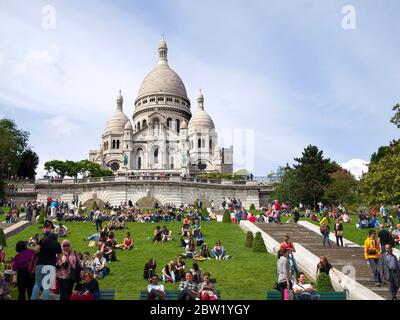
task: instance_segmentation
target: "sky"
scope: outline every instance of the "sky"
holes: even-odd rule
[[[40,157],[39,176],[44,173],[43,164],[50,159],[79,160],[88,158],[88,151],[99,147],[102,132],[115,110],[115,100],[121,88],[124,99],[124,111],[131,119],[140,84],[157,63],[157,48],[162,33],[168,44],[168,64],[182,77],[194,111],[199,88],[203,93],[205,110],[212,116],[218,132],[220,146],[234,146],[234,169],[248,168],[257,176],[265,176],[279,166],[293,163],[307,145],[316,145],[330,158],[359,176],[373,153],[382,145],[399,136],[399,131],[390,121],[393,106],[399,102],[400,82],[400,31],[398,24],[399,0],[369,0],[325,1],[297,0],[288,1],[244,0],[196,1],[192,0],[102,1],[0,0],[0,118],[13,118],[20,129],[30,131],[30,144]]]

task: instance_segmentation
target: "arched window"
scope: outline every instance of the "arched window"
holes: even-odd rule
[[[170,158],[170,169],[174,169],[174,158],[172,155]]]
[[[117,145],[116,149],[119,149],[120,147],[120,140],[117,140]]]
[[[137,166],[138,170],[141,170],[141,157],[140,156],[138,157]]]
[[[178,134],[180,131],[180,120],[178,119],[176,119],[176,130]]]
[[[209,148],[212,149],[212,139],[210,139],[209,142]]]
[[[198,148],[201,148],[201,139],[198,139]]]
[[[143,129],[146,125],[147,127],[147,121],[145,120],[143,120],[142,125]]]
[[[171,118],[167,118],[167,127],[170,128],[171,128],[171,124],[172,120]]]
[[[112,149],[115,149],[116,147],[116,142],[114,139],[112,142]]]
[[[130,146],[126,145],[126,149],[130,148],[128,147]]]
[[[158,157],[159,151],[157,147],[154,151],[154,164],[158,164]]]
[[[137,125],[137,130],[140,131],[140,122],[138,122]]]

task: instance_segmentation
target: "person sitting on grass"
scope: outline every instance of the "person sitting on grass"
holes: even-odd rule
[[[157,266],[156,261],[154,258],[152,258],[145,264],[144,269],[144,275],[143,273],[144,279],[150,280],[155,273],[156,267]]]
[[[191,237],[191,233],[188,225],[184,225],[182,228],[181,236],[180,238],[181,246],[184,247],[186,246],[189,241],[190,237]]]
[[[185,248],[185,253],[183,254],[185,258],[194,258],[196,255],[196,248],[195,243],[193,238],[190,238],[189,242],[188,243]]]
[[[116,247],[117,248],[124,250],[131,250],[133,247],[133,240],[131,236],[130,232],[127,232],[125,236],[124,240],[122,244],[117,244]]]
[[[61,222],[57,227],[56,226],[54,232],[56,233],[57,237],[65,237],[67,236],[68,230]]]
[[[172,239],[172,231],[170,230],[168,230],[167,226],[163,226],[163,228],[161,234],[162,238],[161,239],[162,242],[171,241]]]
[[[106,260],[103,255],[100,251],[98,251],[93,262],[93,268],[94,276],[101,279],[105,277],[105,275],[109,273],[109,270],[107,266],[106,265]]]
[[[171,260],[162,270],[162,278],[164,283],[169,282],[175,283],[175,274],[176,272],[175,265],[174,261]]]
[[[220,240],[219,239],[216,243],[215,247],[213,248],[212,252],[216,260],[222,260],[225,254],[225,250],[223,246],[222,245]]]
[[[81,259],[80,258],[81,263],[81,267],[83,271],[93,270],[93,264],[94,262],[89,252],[85,251],[87,252],[84,252]]]
[[[212,210],[209,214],[209,217],[210,221],[217,221],[217,217],[216,213]]]
[[[176,275],[176,279],[179,280],[184,278],[185,273],[185,269],[186,265],[183,259],[183,255],[178,255],[177,258],[177,260],[175,264]]]
[[[105,258],[108,262],[113,261],[117,261],[116,253],[112,242],[108,241],[106,241],[102,246],[100,251],[101,251]]]
[[[76,284],[71,296],[70,300],[99,300],[100,298],[99,282],[96,280],[92,272],[88,271],[82,271],[81,274],[82,281]]]
[[[201,256],[206,259],[211,260],[211,255],[209,250],[208,245],[207,243],[203,243],[200,248],[200,256]]]
[[[148,294],[147,299],[148,300],[165,300],[165,291],[164,286],[163,284],[159,284],[159,279],[157,275],[155,274],[151,277],[150,282],[150,283],[147,287]]]
[[[198,300],[198,286],[193,280],[193,276],[191,272],[186,272],[185,275],[185,280],[181,281],[179,288],[178,300]]]
[[[192,272],[193,277],[193,281],[198,284],[201,282],[203,274],[203,272],[199,267],[197,262],[194,262],[192,265],[192,269],[191,267],[190,272]]]
[[[196,242],[196,246],[200,246],[201,248],[201,246],[204,242],[204,237],[200,229],[199,231],[195,237]]]
[[[306,284],[305,281],[306,278],[304,273],[300,272],[298,275],[297,281],[298,282],[293,285],[293,289],[295,296],[296,300],[318,300],[320,299],[320,295],[315,293],[315,291],[312,285],[310,284]]]
[[[153,241],[154,243],[159,242],[162,240],[162,231],[160,226],[157,226],[153,233]]]
[[[214,284],[210,281],[210,274],[206,271],[203,276],[203,281],[198,285],[199,290],[198,292],[201,300],[217,300],[217,291]]]
[[[9,290],[9,285],[6,280],[5,282],[4,274],[1,272],[0,273],[0,300],[11,300],[10,289]]]

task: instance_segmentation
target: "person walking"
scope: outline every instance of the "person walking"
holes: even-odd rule
[[[98,232],[102,230],[102,214],[101,212],[97,207],[94,213],[93,218],[93,219],[95,223],[97,233]]]
[[[343,247],[343,234],[344,230],[343,225],[340,221],[340,219],[336,219],[336,221],[334,225],[334,230],[336,239],[336,243],[339,248],[339,244],[340,242],[340,246]]]
[[[396,256],[393,254],[391,245],[386,243],[385,248],[385,252],[381,256],[379,260],[379,264],[380,270],[382,274],[382,278],[387,281],[388,281],[389,285],[389,289],[392,296],[392,300],[397,300],[397,292],[399,288],[400,276],[400,269],[399,262]]]
[[[280,257],[277,262],[277,271],[278,277],[277,281],[278,287],[281,293],[281,297],[283,301],[284,299],[284,293],[285,289],[292,289],[292,282],[290,270],[290,263],[289,256],[291,251],[288,249],[284,248],[279,251]]]
[[[326,223],[322,223],[321,228],[320,226],[320,231],[323,237],[322,242],[323,242],[323,246],[326,247],[326,241],[330,248],[330,246],[331,246],[329,238],[330,230],[330,228],[328,224]]]
[[[381,287],[382,283],[379,270],[378,269],[378,264],[380,257],[380,246],[379,241],[376,237],[376,233],[374,229],[370,229],[369,233],[369,237],[365,240],[364,247],[364,257],[367,262],[369,265],[373,273],[376,286]]]
[[[31,262],[34,256],[34,251],[27,248],[25,241],[18,241],[16,245],[16,250],[17,254],[14,259],[12,264],[12,268],[17,274],[18,301],[22,301],[25,300],[27,295],[28,301],[31,297],[32,291],[34,283],[34,280],[28,269]]]

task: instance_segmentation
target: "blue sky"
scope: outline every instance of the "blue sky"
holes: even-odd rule
[[[143,78],[156,65],[157,47],[161,34],[165,34],[169,49],[169,64],[183,79],[194,109],[197,90],[202,89],[205,99],[205,108],[213,118],[220,135],[220,145],[228,146],[233,142],[236,168],[248,167],[262,177],[279,166],[293,161],[309,143],[316,145],[337,162],[354,168],[355,173],[377,148],[398,137],[399,131],[389,121],[392,114],[391,107],[399,102],[400,80],[398,12],[400,1],[309,1],[305,0],[279,1],[191,1],[187,0],[117,1],[46,1],[0,0],[0,117],[14,118],[19,127],[31,132],[30,142],[43,162],[53,159],[87,159],[89,149],[98,147],[107,119],[113,115],[118,90],[122,89],[125,113],[131,118],[133,111],[133,103]],[[342,27],[343,5],[351,5],[355,8],[356,28],[347,30]],[[56,15],[55,29],[44,29],[42,9],[47,5],[54,6]]]

